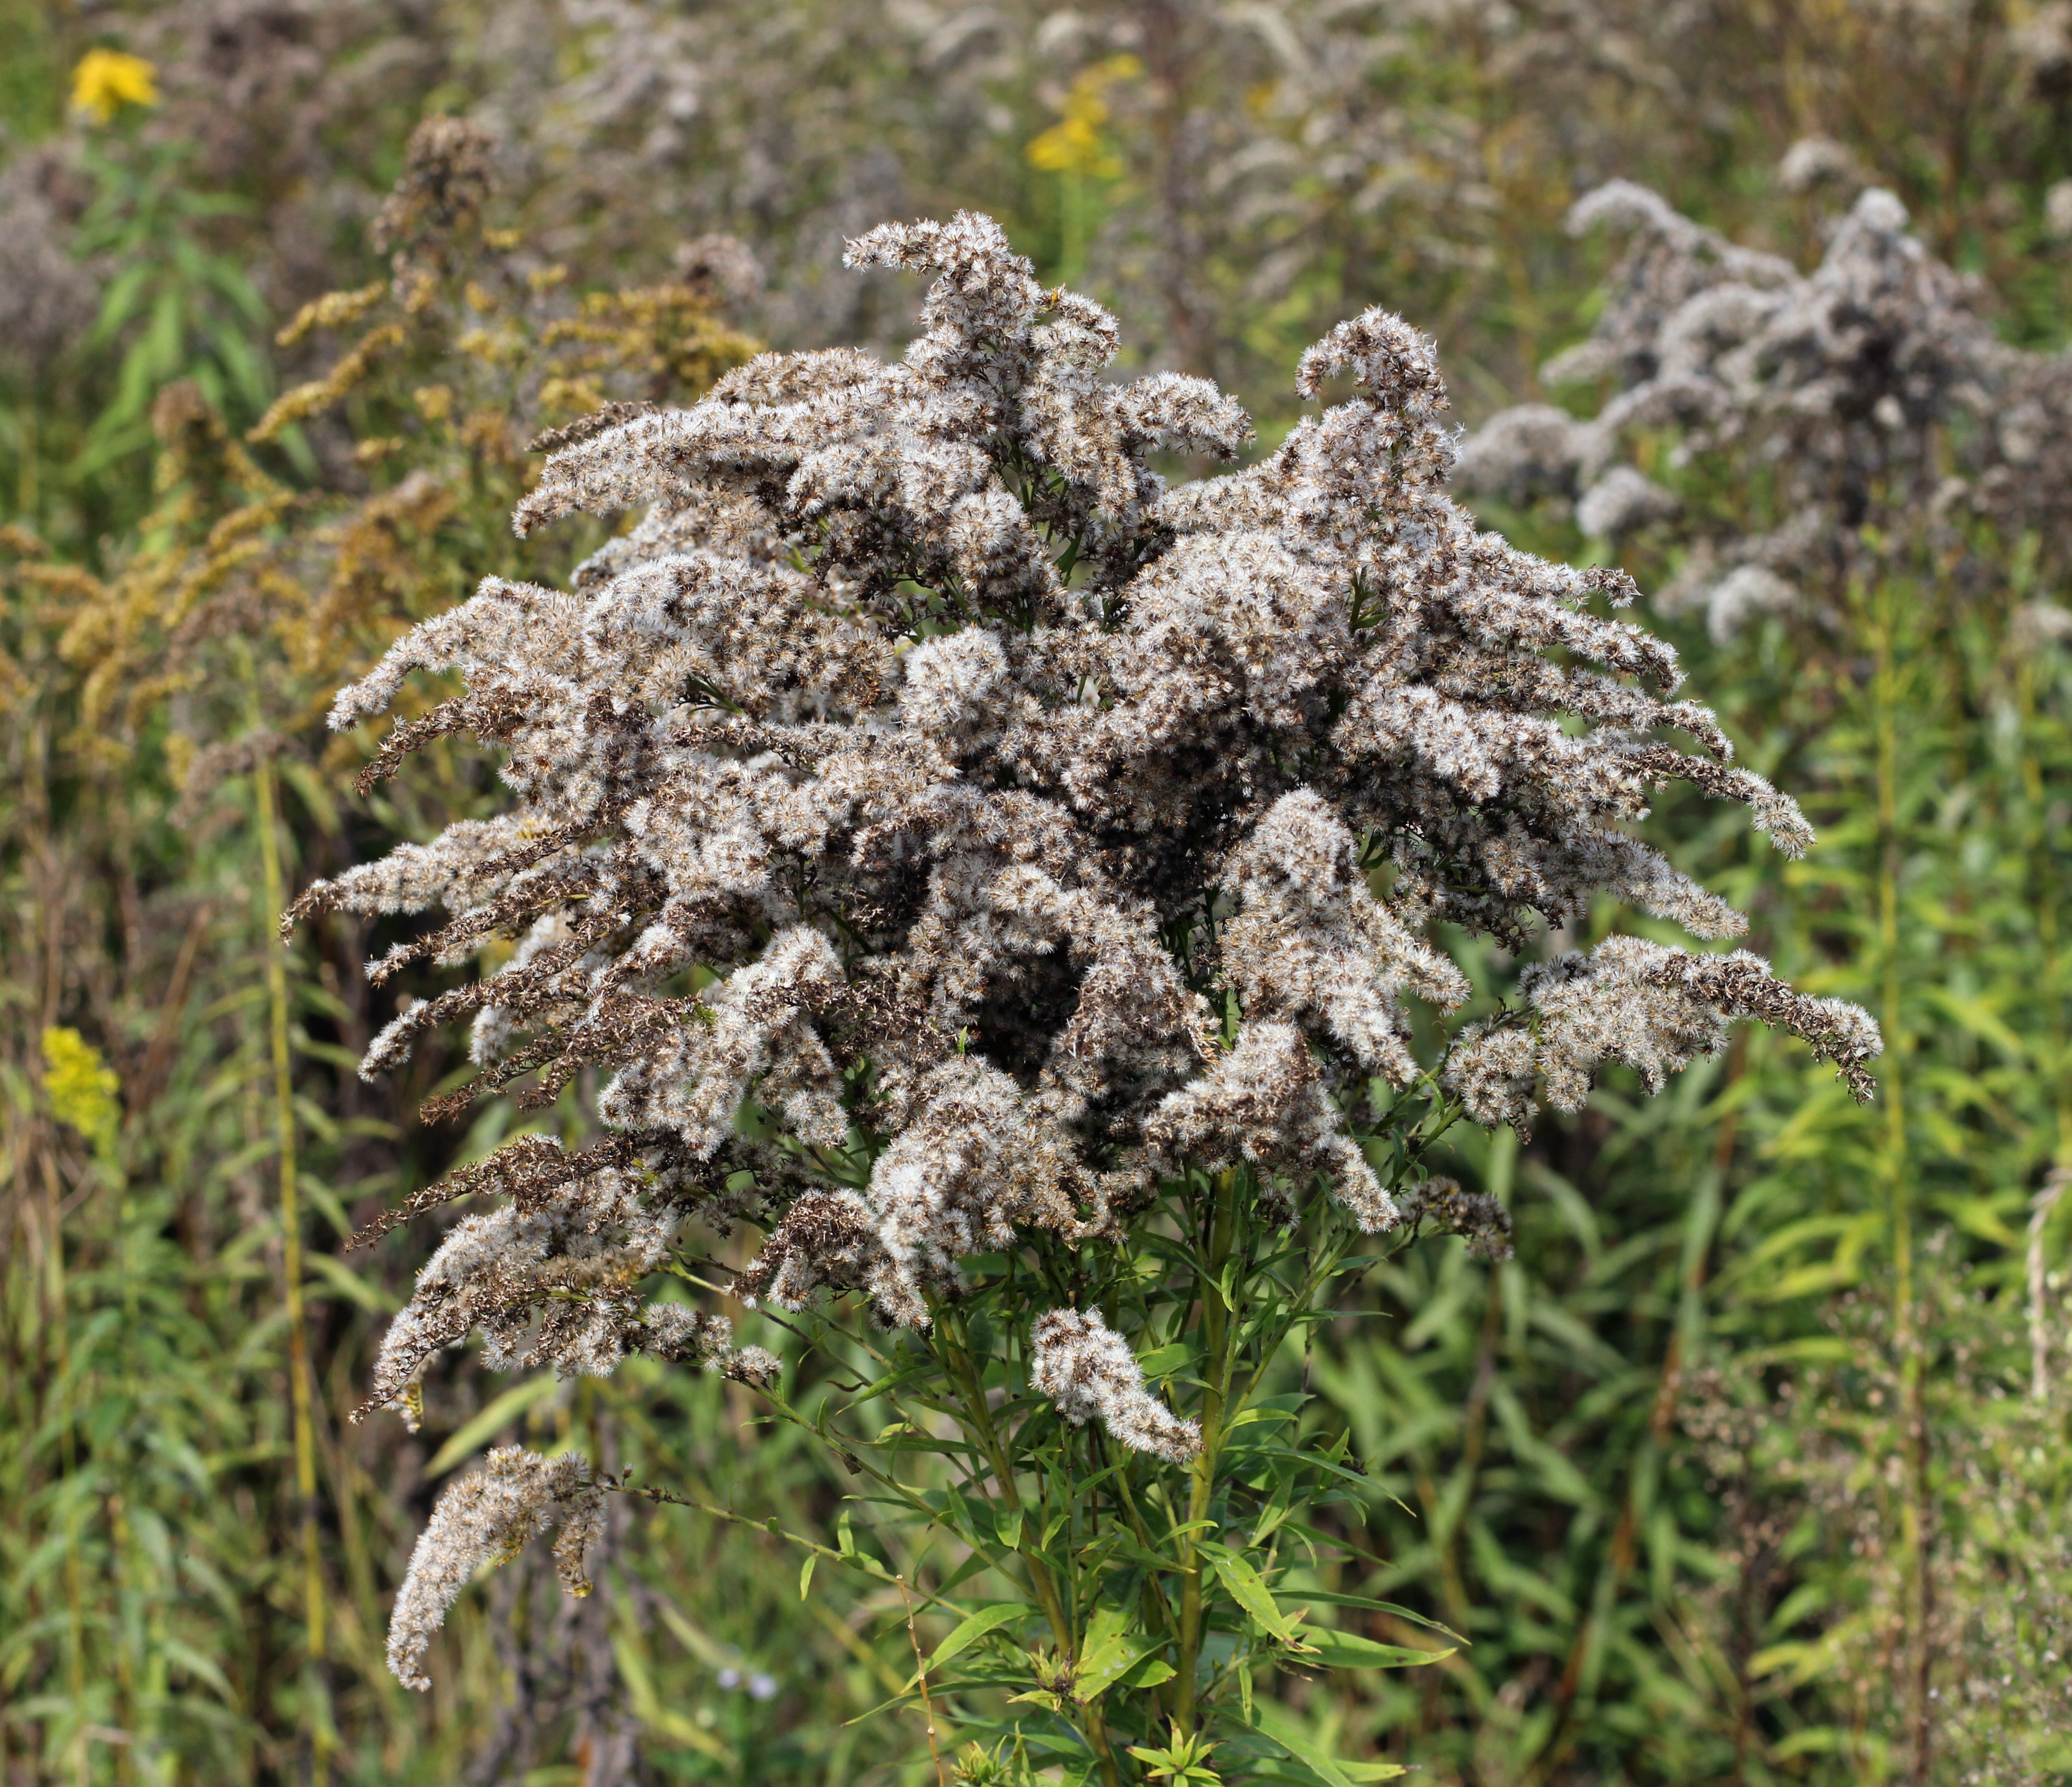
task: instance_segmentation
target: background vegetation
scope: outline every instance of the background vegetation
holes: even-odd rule
[[[1808,264],[1860,185],[1896,191],[1930,250],[1979,278],[2010,342],[2056,348],[2072,269],[2072,14],[2010,0],[1732,0],[1033,6],[590,0],[204,0],[88,8],[0,0],[0,1781],[921,1781],[929,1773],[916,1720],[852,1721],[902,1686],[912,1653],[898,1597],[858,1596],[764,1532],[684,1508],[624,1512],[595,1596],[566,1602],[537,1559],[462,1600],[423,1700],[380,1666],[387,1600],[439,1481],[503,1436],[560,1436],[794,1530],[832,1520],[846,1485],[709,1378],[652,1366],[578,1386],[435,1372],[422,1436],[347,1420],[424,1234],[342,1256],[343,1234],[522,1122],[576,1131],[586,1101],[442,1128],[414,1121],[456,1060],[371,1088],[351,1068],[395,1000],[438,983],[366,984],[380,930],[331,918],[277,951],[272,919],[299,885],[491,800],[491,768],[461,748],[366,797],[319,721],[331,691],[409,618],[446,606],[483,573],[557,574],[583,540],[520,546],[504,524],[534,434],[609,398],[685,397],[750,347],[900,341],[915,293],[839,270],[840,239],[883,218],[975,205],[1123,314],[1126,343],[1235,388],[1272,441],[1294,417],[1293,359],[1332,320],[1380,301],[1436,334],[1466,421],[1540,392],[1540,366],[1589,328],[1612,244],[1563,226],[1580,192],[1625,175],[1737,239]],[[1659,616],[1753,765],[1804,799],[1823,841],[1798,865],[1696,814],[1672,815],[1695,871],[1750,910],[1778,971],[1877,1011],[1889,1041],[1881,1102],[1860,1115],[1793,1048],[1756,1033],[1651,1101],[1614,1084],[1577,1119],[1498,1140],[1454,1166],[1513,1209],[1517,1258],[1493,1267],[1434,1243],[1393,1264],[1300,1363],[1342,1401],[1370,1488],[1335,1586],[1420,1608],[1475,1641],[1447,1664],[1296,1699],[1339,1752],[1415,1763],[1441,1783],[2072,1780],[2072,1551],[2064,1284],[2072,1129],[2065,951],[2072,721],[2058,539],[2041,526],[1945,551],[1885,553],[1813,622],[1774,615],[1717,642],[1696,617]],[[404,146],[427,113],[478,119],[496,138],[477,179],[412,184]],[[1758,524],[1761,479],[1663,457],[1657,475],[1729,522]],[[1543,551],[1607,552],[1547,503],[1502,519]],[[1644,589],[1670,583],[1684,548],[1660,530],[1626,549]]]

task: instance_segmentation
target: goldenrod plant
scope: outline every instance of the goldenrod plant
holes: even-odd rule
[[[384,1336],[364,1409],[417,1421],[426,1366],[478,1333],[492,1368],[604,1378],[631,1354],[703,1365],[816,1437],[857,1476],[861,1520],[803,1539],[802,1595],[819,1561],[859,1571],[953,1622],[904,1685],[939,1775],[945,1724],[1090,1781],[1396,1774],[1396,1764],[1345,1760],[1281,1698],[1288,1673],[1434,1665],[1452,1645],[1381,1643],[1356,1629],[1370,1612],[1439,1631],[1405,1608],[1322,1588],[1309,1571],[1347,1543],[1313,1522],[1362,1480],[1344,1432],[1291,1444],[1314,1416],[1293,1363],[1342,1288],[1429,1229],[1507,1254],[1506,1213],[1430,1171],[1432,1147],[1457,1122],[1527,1131],[1542,1103],[1576,1111],[1610,1062],[1658,1087],[1749,1017],[1793,1032],[1864,1099],[1878,1030],[1859,1008],[1794,992],[1746,951],[1689,951],[1623,935],[1531,969],[1498,1004],[1436,943],[1440,923],[1514,943],[1613,898],[1713,942],[1747,921],[1623,830],[1667,784],[1741,804],[1788,857],[1812,841],[1793,802],[1743,768],[1658,639],[1622,618],[1626,578],[1551,565],[1479,529],[1446,492],[1455,453],[1432,343],[1379,310],[1338,326],[1302,359],[1301,393],[1350,388],[1252,468],[1170,487],[1145,462],[1151,450],[1231,458],[1251,433],[1243,410],[1207,381],[1170,372],[1112,384],[1115,321],[1078,294],[1042,287],[990,219],[964,215],[865,235],[849,259],[932,273],[922,335],[894,365],[848,348],[756,358],[692,408],[602,414],[567,438],[514,516],[521,535],[584,512],[646,511],[556,589],[500,577],[403,636],[331,709],[341,731],[392,707],[414,675],[458,671],[463,692],[390,731],[368,776],[462,728],[497,747],[512,804],[309,888],[290,915],[443,914],[370,970],[480,960],[477,977],[397,1013],[361,1063],[372,1078],[463,1019],[477,1076],[438,1102],[446,1112],[502,1091],[536,1109],[589,1078],[601,1128],[582,1149],[528,1136],[429,1188],[368,1233],[456,1198],[499,1198],[452,1226]],[[447,1492],[414,1554],[389,1625],[392,1667],[421,1690],[433,1638],[474,1569],[551,1526],[572,1588],[615,1494],[717,1506],[722,1487],[615,1476],[603,1461],[505,1450]],[[738,1271],[714,1265],[712,1236],[756,1231]]]
[[[2064,840],[2050,807],[2068,762],[2063,572],[2072,541],[2059,459],[2072,359],[2010,343],[1990,322],[1979,289],[1938,260],[1893,193],[1873,187],[1833,218],[1819,261],[1807,269],[1704,228],[1642,188],[1614,183],[1579,203],[1573,224],[1624,239],[1592,332],[1544,370],[1582,413],[1540,403],[1499,412],[1466,443],[1462,473],[1496,501],[1571,516],[1572,528],[1662,577],[1656,606],[1741,686],[1742,722],[1834,821],[1826,844],[1794,873],[1749,881],[1808,973],[1875,1006],[1887,1044],[1877,1107],[1808,1118],[1781,1062],[1753,1054],[1712,1120],[1725,1280],[1707,1300],[1694,1279],[1658,1397],[1664,1442],[1688,1426],[1707,1477],[1729,1490],[1720,1539],[1749,1595],[1696,1598],[1693,1634],[1738,1681],[1738,1753],[1825,1752],[1904,1780],[2038,1778],[2062,1764],[2055,1663],[2072,1629],[2072,1578],[2054,1537],[2066,1487],[2058,1425],[2062,1183],[2072,1133],[2065,1095]],[[1753,1127],[1759,1150],[1737,1170],[1737,1129]]]

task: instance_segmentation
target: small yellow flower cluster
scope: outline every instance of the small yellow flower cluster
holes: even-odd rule
[[[120,1078],[75,1028],[51,1026],[43,1029],[39,1041],[45,1063],[42,1082],[55,1117],[84,1136],[93,1146],[97,1156],[106,1156],[113,1151],[120,1118]]]
[[[96,47],[84,55],[74,69],[72,101],[72,108],[91,116],[97,124],[106,124],[125,104],[147,107],[157,105],[160,97],[155,84],[156,68],[149,60],[123,51]]]
[[[1100,129],[1111,115],[1104,94],[1110,86],[1141,74],[1143,65],[1137,56],[1124,53],[1085,69],[1075,79],[1066,101],[1061,121],[1030,141],[1025,152],[1030,164],[1041,170],[1115,179],[1123,173],[1123,162],[1103,138]]]

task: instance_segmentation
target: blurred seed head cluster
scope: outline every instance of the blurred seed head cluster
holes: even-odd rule
[[[1684,546],[1681,568],[1656,598],[1667,611],[1696,606],[1719,640],[1764,613],[1834,617],[1849,585],[1924,557],[1966,556],[1967,529],[1988,524],[1988,544],[2033,534],[2058,567],[2072,539],[2062,450],[2072,394],[2072,359],[2008,345],[1987,312],[1983,288],[1935,260],[1889,191],[1867,189],[1836,222],[1819,265],[1803,276],[1784,258],[1745,249],[1672,211],[1657,195],[1623,183],[1589,194],[1570,213],[1573,229],[1607,225],[1627,239],[1595,329],[1543,370],[1549,384],[1610,390],[1596,415],[1579,418],[1545,403],[1509,409],[1489,419],[1463,450],[1463,479],[1471,488],[1519,503],[1543,495],[1570,501],[1585,535],[1608,540],[1655,527]],[[1688,507],[1676,491],[1647,478],[1626,457],[1638,444],[1668,468],[1716,467],[1731,496]],[[1771,524],[1750,532],[1745,491],[1760,484]],[[1971,553],[1968,578],[1991,581],[1995,569]]]

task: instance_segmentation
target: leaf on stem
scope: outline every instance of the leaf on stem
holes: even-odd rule
[[[1298,1638],[1294,1625],[1276,1605],[1263,1579],[1252,1566],[1229,1548],[1213,1542],[1202,1542],[1198,1548],[1227,1592],[1264,1631],[1283,1643],[1296,1643]]]
[[[951,1660],[990,1633],[1026,1619],[1033,1610],[1022,1603],[993,1603],[976,1609],[954,1628],[931,1654],[927,1666],[931,1672],[939,1670]],[[919,1681],[919,1671],[907,1684],[910,1689]]]
[[[1356,1784],[1397,1778],[1408,1772],[1399,1764],[1381,1763],[1349,1763],[1335,1759],[1313,1738],[1292,1711],[1277,1702],[1261,1699],[1255,1707],[1254,1728],[1330,1787],[1356,1787]]]
[[[1161,1641],[1128,1630],[1131,1616],[1127,1609],[1105,1604],[1097,1608],[1090,1618],[1079,1648],[1079,1662],[1073,1677],[1072,1698],[1083,1703],[1093,1700],[1148,1660],[1163,1645]]]
[[[1394,1668],[1415,1666],[1437,1662],[1457,1654],[1455,1648],[1429,1651],[1411,1647],[1388,1644],[1332,1629],[1307,1629],[1304,1635],[1303,1662],[1315,1662],[1330,1668]]]

